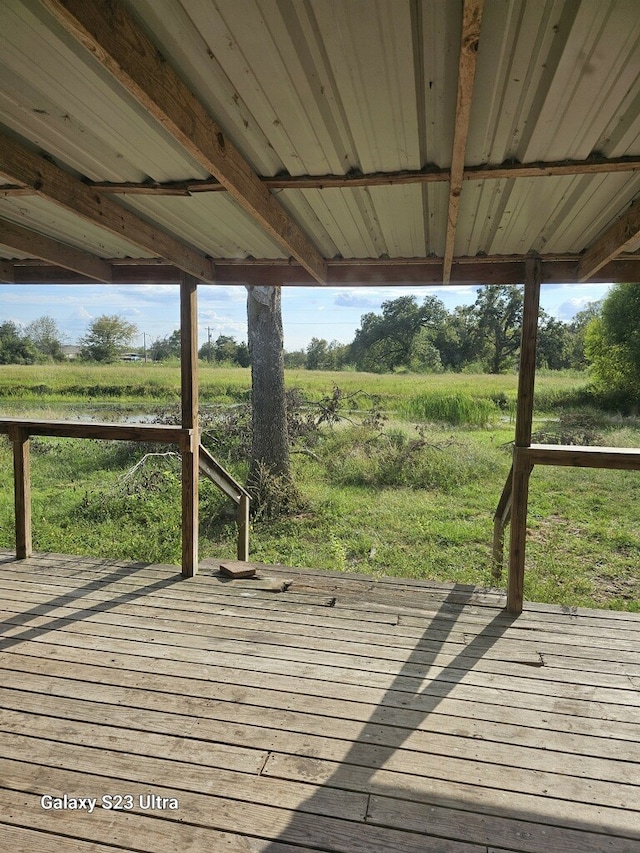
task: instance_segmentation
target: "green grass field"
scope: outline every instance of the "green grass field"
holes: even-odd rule
[[[292,464],[304,500],[295,516],[272,522],[254,522],[251,537],[252,557],[266,562],[491,585],[492,516],[509,468],[516,376],[428,375],[381,375],[288,371],[287,382],[313,401],[331,393],[334,383],[346,394],[359,391],[379,396],[388,418],[381,429],[359,425],[370,397],[361,397],[362,412],[349,412],[350,421],[313,435],[313,445],[296,445]],[[179,464],[174,456],[152,456],[131,473],[147,448],[126,444],[60,439],[32,439],[34,547],[39,550],[178,563],[180,558],[179,522],[180,504]],[[539,468],[532,475],[525,594],[531,600],[639,610],[640,478],[632,472]],[[10,416],[22,412],[43,417],[116,417],[177,402],[179,395],[179,368],[136,364],[97,368],[81,366],[3,368],[0,383],[0,412]],[[585,376],[549,374],[538,377],[535,429],[560,436],[563,430],[597,443],[639,446],[640,428],[637,420],[614,417],[591,410],[572,419],[565,411],[584,395]],[[235,554],[233,514],[209,482],[201,484],[201,556],[228,558]],[[200,373],[203,405],[246,401],[250,385],[249,370],[204,367]],[[12,473],[9,443],[0,439],[0,546],[13,545]],[[247,473],[243,461],[222,458],[240,479]],[[487,411],[481,426],[471,425],[478,416],[473,400]],[[447,411],[455,424],[438,420]]]

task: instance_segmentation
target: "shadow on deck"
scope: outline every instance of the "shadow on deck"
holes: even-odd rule
[[[4,677],[0,695],[1,798],[0,833],[4,849],[86,851],[223,851],[371,853],[433,851],[449,853],[636,852],[640,847],[640,617],[631,614],[531,605],[518,619],[505,614],[501,595],[469,587],[363,577],[269,567],[268,574],[293,580],[286,593],[266,593],[255,580],[223,583],[208,570],[186,582],[174,567],[126,564],[43,554],[22,562],[1,562],[0,666]],[[106,809],[104,797],[123,796],[122,809]],[[43,794],[61,802],[67,808],[44,808]],[[79,800],[96,801],[93,809],[69,807]]]

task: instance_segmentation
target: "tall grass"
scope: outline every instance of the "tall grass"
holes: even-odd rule
[[[129,363],[98,365],[69,363],[59,365],[3,365],[0,377],[0,404],[33,401],[44,403],[96,400],[168,402],[180,400],[180,370],[178,364]],[[517,392],[517,376],[513,374],[495,375],[445,374],[374,374],[348,371],[340,372],[299,370],[286,370],[285,379],[288,388],[298,388],[307,399],[320,400],[337,384],[345,396],[361,391],[379,397],[383,408],[390,412],[397,412],[403,404],[422,397],[464,397],[491,402],[504,412],[514,411]],[[201,365],[199,375],[200,397],[203,402],[233,403],[246,400],[251,388],[251,376],[248,368]],[[575,404],[584,395],[588,380],[586,375],[569,372],[540,372],[536,384],[536,410],[547,412],[567,404]],[[416,403],[416,414],[421,404]],[[442,402],[436,406],[442,411]],[[471,420],[458,423],[475,423]]]
[[[335,381],[347,395],[358,390],[378,395],[387,413],[405,408],[414,422],[424,420],[416,431],[405,418],[352,426],[363,418],[350,412],[348,421],[324,430],[314,444],[305,435],[292,458],[296,481],[307,504],[294,515],[270,522],[253,521],[250,556],[258,561],[486,585],[491,585],[491,543],[493,514],[509,468],[513,424],[504,416],[515,397],[516,376],[383,376],[297,371],[287,376],[289,387],[302,387],[306,400],[326,396]],[[34,546],[37,550],[178,563],[180,559],[180,466],[175,460],[158,458],[137,466],[147,449],[134,444],[33,437],[31,441]],[[536,467],[531,480],[524,595],[530,600],[640,610],[640,576],[636,568],[640,540],[640,475],[636,472]],[[2,369],[0,383],[25,382],[76,385],[106,381],[132,386],[149,377],[172,388],[173,402],[178,401],[179,374],[176,368],[115,364],[113,368],[61,367],[44,377],[41,368]],[[203,558],[227,559],[235,554],[234,510],[206,480],[200,486],[200,550]],[[0,435],[0,547],[13,548],[13,487],[11,446],[6,437]],[[640,420],[601,415],[593,422],[606,445],[640,446]],[[224,399],[249,390],[249,371],[203,367],[200,383]],[[553,375],[540,377],[538,388],[547,405],[569,398],[582,379]],[[587,427],[584,410],[577,421],[553,414],[542,428],[559,432]],[[471,400],[480,401],[491,414],[484,429],[475,424]],[[215,432],[222,456],[235,436],[226,422]],[[233,455],[225,464],[241,481],[246,474],[244,463]],[[87,406],[57,397],[81,413]],[[153,407],[156,401],[149,396],[137,402]],[[0,401],[0,411],[8,409],[7,397]],[[91,409],[108,405],[103,397]],[[121,397],[117,403],[123,411],[128,403]]]
[[[424,422],[437,422],[446,423],[456,426],[464,425],[481,427],[485,426],[499,415],[500,410],[492,400],[484,398],[475,398],[463,393],[446,394],[441,392],[425,392],[401,404],[400,413],[404,418]]]

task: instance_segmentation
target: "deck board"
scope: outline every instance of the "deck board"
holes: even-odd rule
[[[517,620],[506,615],[500,592],[405,579],[381,579],[266,566],[263,573],[293,581],[286,593],[270,593],[245,580],[222,582],[206,564],[198,577],[184,581],[175,567],[130,564],[61,555],[38,555],[20,563],[0,554],[0,797],[0,837],[3,849],[108,853],[118,850],[280,853],[369,853],[427,851],[450,853],[543,853],[547,851],[631,853],[640,849],[640,624],[639,615],[531,604]],[[88,797],[127,791],[179,799],[179,810],[148,810],[137,802],[131,811],[46,811],[39,806],[42,793]]]

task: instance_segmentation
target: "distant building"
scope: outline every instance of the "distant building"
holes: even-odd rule
[[[80,356],[81,352],[81,347],[77,345],[63,344],[61,348],[63,354],[66,359],[71,360],[75,360]]]

